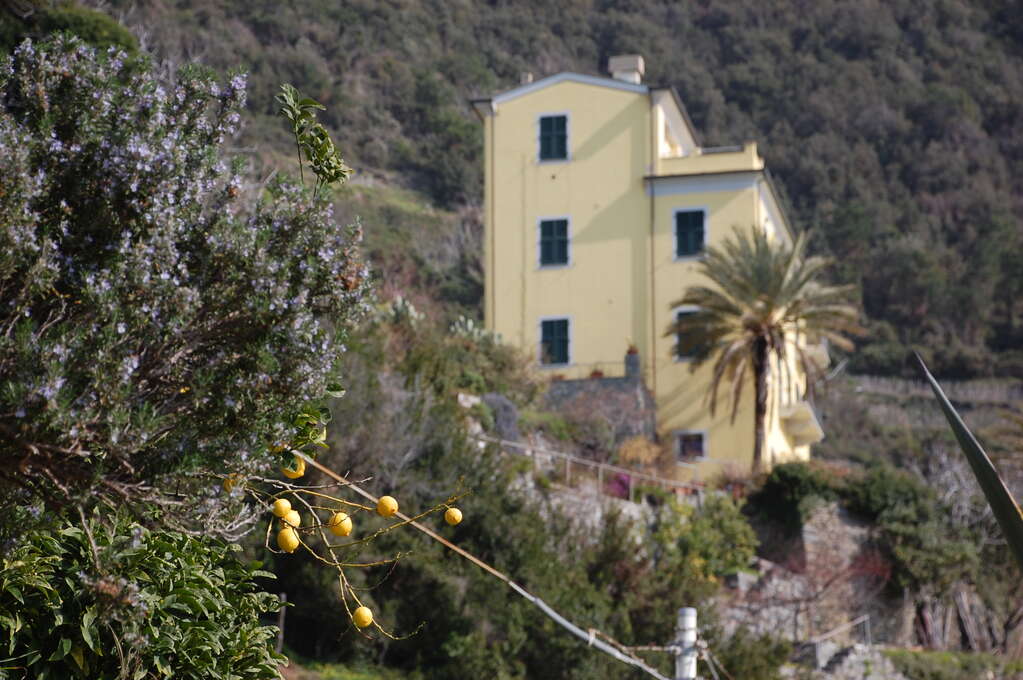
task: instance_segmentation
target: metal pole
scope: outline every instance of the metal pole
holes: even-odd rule
[[[678,649],[676,653],[675,672],[675,680],[697,680],[697,650],[696,646],[697,632],[697,609],[689,607],[683,607],[678,610],[677,627],[677,643]]]

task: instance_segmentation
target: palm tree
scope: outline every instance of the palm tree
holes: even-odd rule
[[[794,352],[797,366],[807,378],[808,388],[823,367],[817,365],[806,350],[824,340],[846,351],[853,347],[846,334],[860,334],[857,309],[848,303],[853,286],[826,286],[814,280],[830,261],[820,257],[805,257],[806,237],[801,233],[793,246],[770,241],[762,229],[743,230],[736,228],[733,236],[717,248],[708,248],[699,268],[712,285],[690,287],[672,307],[691,306],[698,311],[679,316],[666,333],[677,337],[676,352],[691,359],[691,372],[708,361],[714,361],[712,379],[707,395],[712,415],[716,411],[718,390],[726,377],[730,380],[732,410],[730,419],[734,424],[744,387],[752,376],[755,392],[754,444],[753,471],[759,471],[762,465],[769,378],[772,357],[787,371],[789,352]]]

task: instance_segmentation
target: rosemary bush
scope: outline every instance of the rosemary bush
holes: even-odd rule
[[[5,504],[31,494],[53,507],[87,506],[103,499],[142,510],[164,502],[173,483],[178,507],[193,470],[255,472],[269,463],[269,447],[288,438],[291,414],[335,390],[347,331],[363,310],[369,275],[358,253],[359,229],[336,225],[329,202],[290,180],[278,180],[255,192],[246,190],[240,165],[224,163],[223,144],[238,128],[245,99],[245,76],[235,74],[224,83],[197,67],[185,67],[170,83],[157,77],[146,59],[111,50],[101,54],[73,38],[61,37],[44,44],[22,43],[11,57],[0,58],[0,336],[0,483],[10,489]]]

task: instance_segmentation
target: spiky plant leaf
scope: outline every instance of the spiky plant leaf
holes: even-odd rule
[[[930,384],[958,442],[963,451],[1013,553],[1021,568],[1023,568],[1023,514],[987,454],[960,417],[921,358],[917,355],[918,360],[926,378]]]

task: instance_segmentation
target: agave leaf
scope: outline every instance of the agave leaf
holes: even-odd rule
[[[944,394],[938,383],[928,370],[922,359],[916,355],[927,380],[931,386],[958,442],[963,451],[1013,553],[1021,568],[1023,568],[1023,514],[988,456]]]

